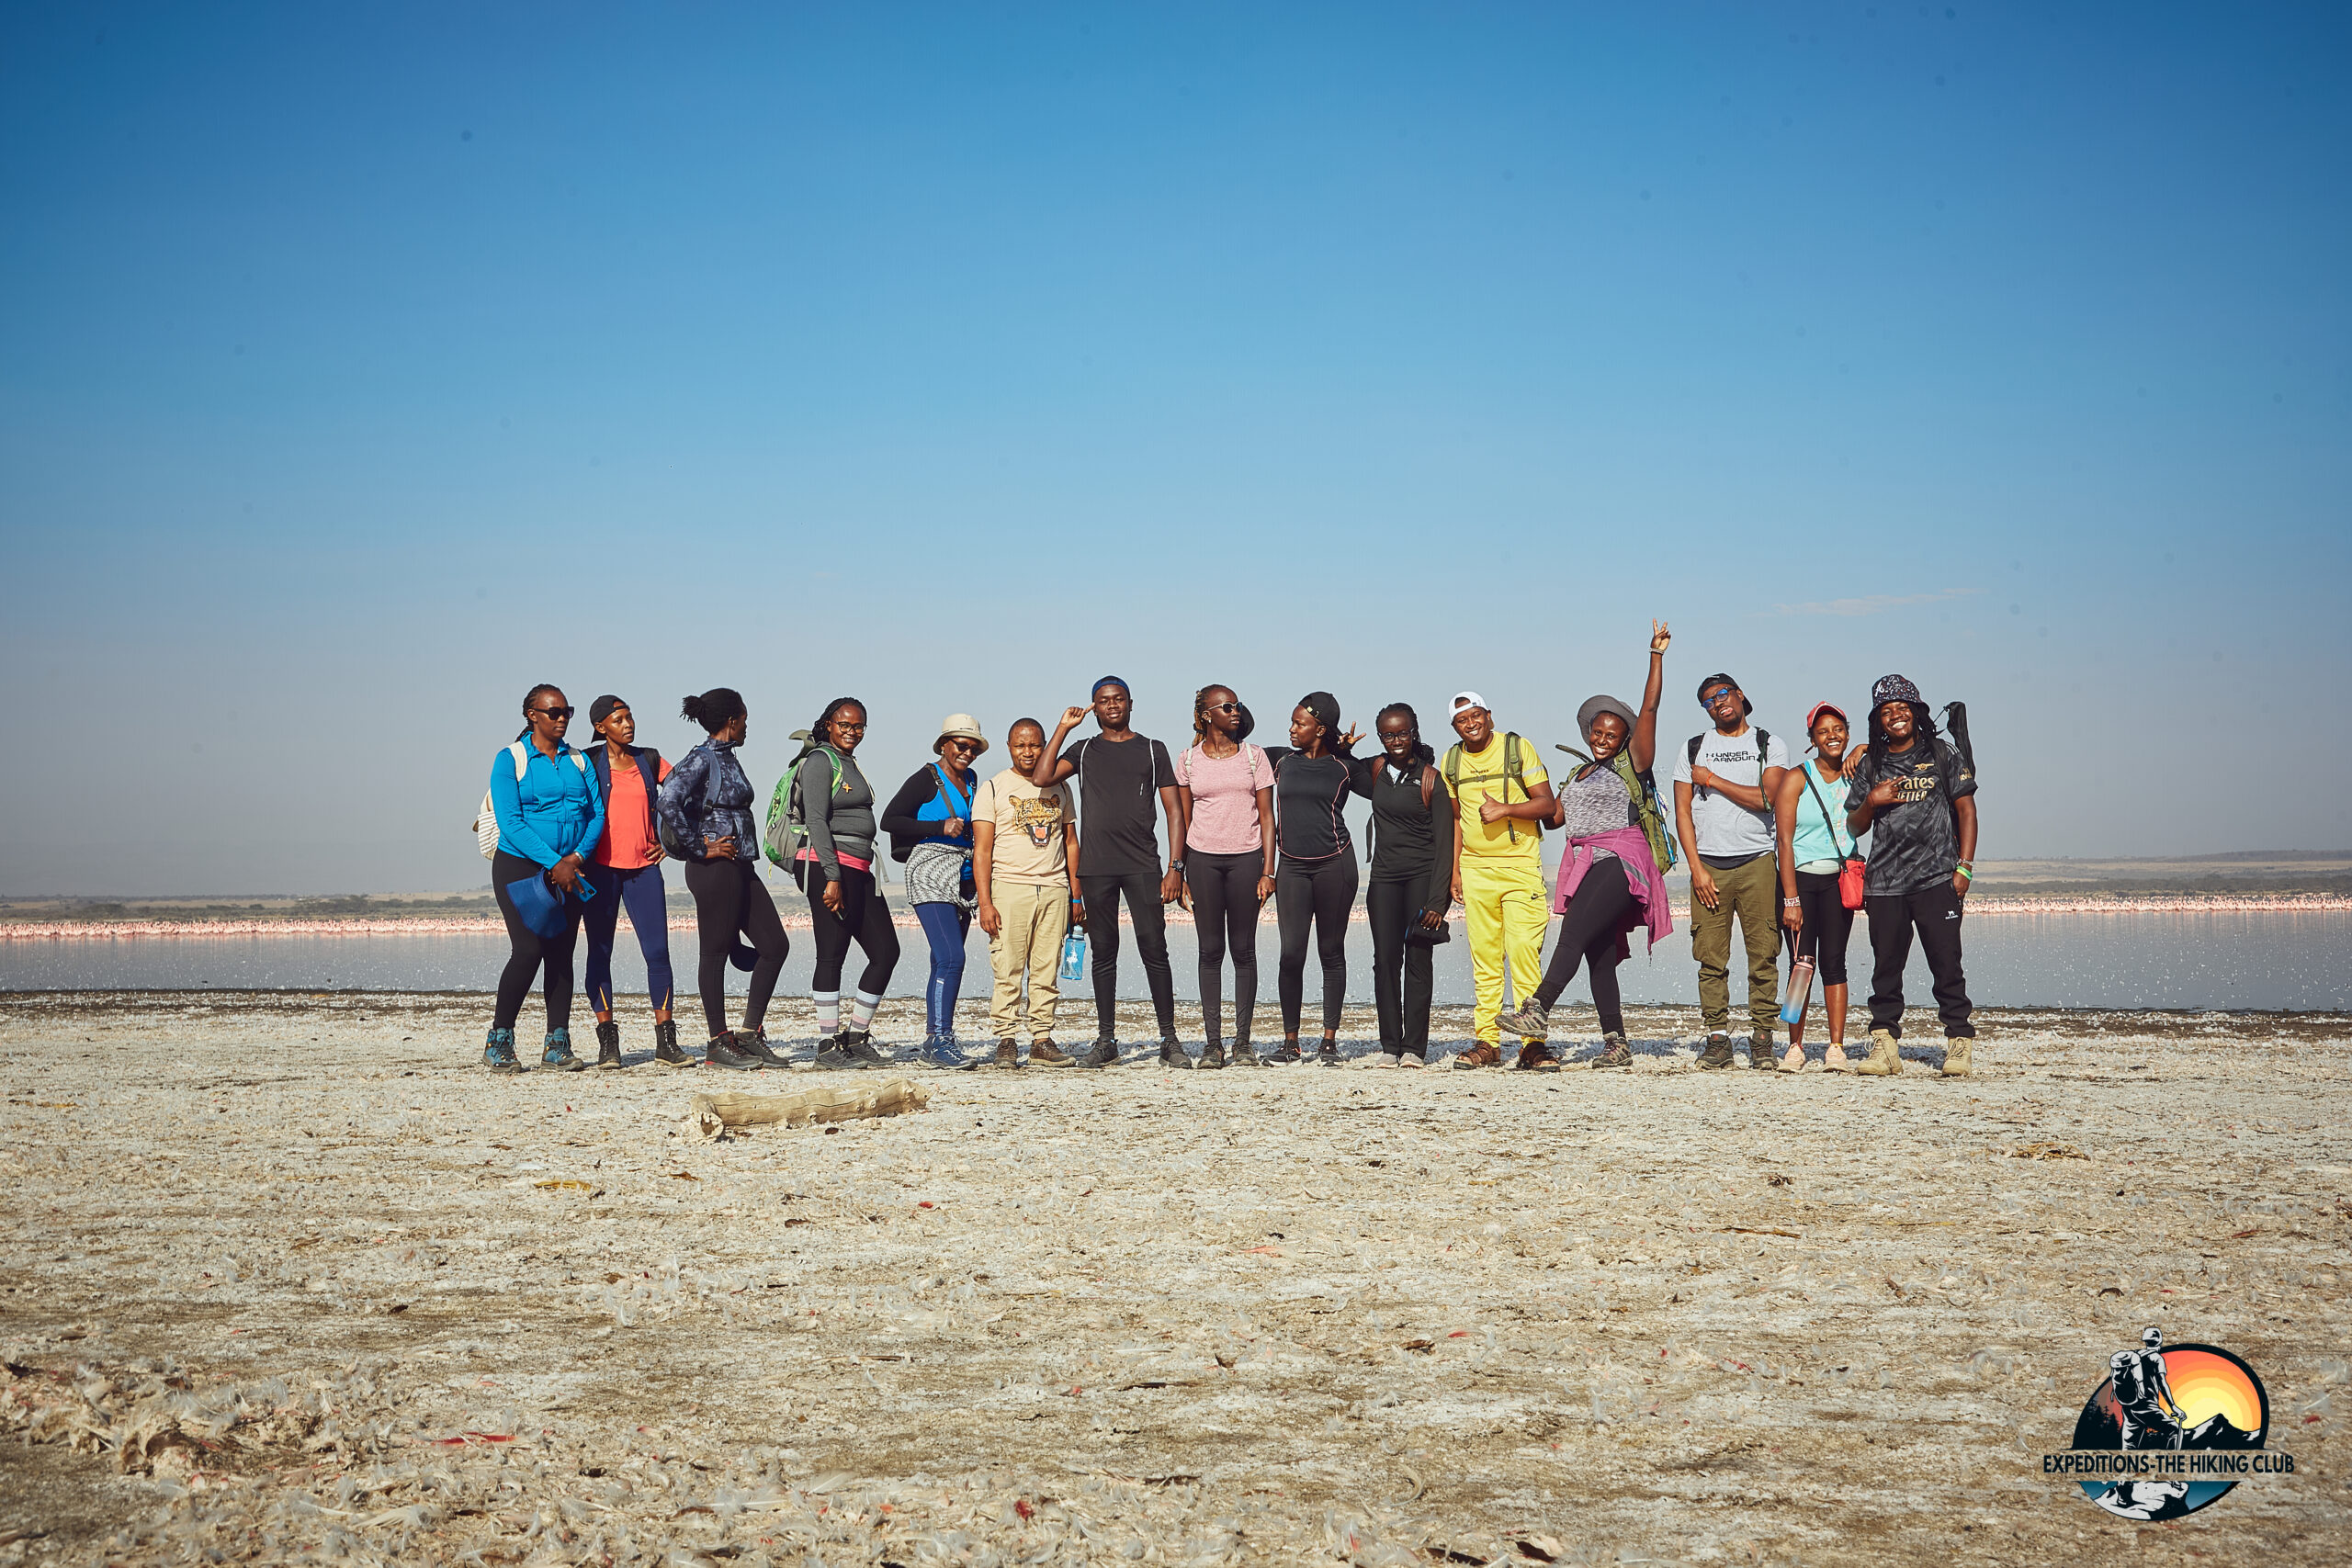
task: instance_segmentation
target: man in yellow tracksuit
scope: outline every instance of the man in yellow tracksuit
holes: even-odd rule
[[[1459,814],[1453,878],[1453,897],[1464,908],[1475,978],[1474,1047],[1453,1059],[1456,1068],[1501,1066],[1498,1026],[1507,966],[1515,994],[1531,995],[1541,976],[1540,952],[1549,916],[1542,852],[1542,823],[1555,809],[1555,793],[1534,748],[1520,737],[1497,733],[1484,697],[1466,691],[1452,699],[1452,721],[1461,743],[1448,750],[1442,770]]]

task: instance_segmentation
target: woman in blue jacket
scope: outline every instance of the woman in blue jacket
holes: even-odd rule
[[[494,1074],[522,1072],[514,1046],[514,1025],[534,977],[542,975],[548,1022],[542,1065],[571,1072],[586,1066],[571,1054],[568,1027],[574,986],[573,955],[583,908],[582,863],[604,832],[604,804],[585,756],[564,742],[572,711],[560,689],[543,683],[531,689],[524,701],[525,731],[492,761],[488,785],[499,835],[491,870],[493,893],[506,924],[513,950],[499,980],[495,1015],[484,1050],[484,1062]],[[535,900],[546,896],[559,901],[560,935],[544,937],[532,928],[516,901],[516,888]]]

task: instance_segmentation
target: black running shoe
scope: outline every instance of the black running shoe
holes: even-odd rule
[[[1197,1068],[1204,1070],[1223,1069],[1227,1065],[1226,1048],[1221,1041],[1213,1041],[1205,1043],[1202,1054],[1197,1063]]]
[[[1283,1044],[1265,1056],[1264,1061],[1268,1066],[1281,1066],[1296,1065],[1303,1060],[1302,1053],[1295,1042],[1285,1041]]]
[[[1322,1043],[1317,1054],[1318,1065],[1325,1067],[1338,1067],[1342,1066],[1342,1059],[1334,1041],[1326,1041]]]
[[[1230,1065],[1235,1067],[1256,1067],[1262,1065],[1250,1041],[1247,1039],[1238,1039],[1233,1043],[1230,1055]]]
[[[1098,1040],[1088,1053],[1078,1061],[1080,1067],[1099,1069],[1115,1065],[1119,1060],[1119,1047],[1114,1040]]]
[[[1183,1070],[1194,1069],[1195,1065],[1193,1059],[1177,1040],[1170,1038],[1160,1042],[1160,1061],[1163,1066]]]

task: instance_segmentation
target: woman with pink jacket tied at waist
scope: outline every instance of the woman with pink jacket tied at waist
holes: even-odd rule
[[[1559,1058],[1545,1043],[1549,1013],[1581,962],[1587,966],[1603,1034],[1603,1051],[1590,1065],[1596,1068],[1630,1066],[1633,1059],[1625,1036],[1616,969],[1630,954],[1628,933],[1645,925],[1650,947],[1672,930],[1664,880],[1639,818],[1634,793],[1655,761],[1655,733],[1662,687],[1663,657],[1671,638],[1665,623],[1654,622],[1647,679],[1638,716],[1613,696],[1595,695],[1579,708],[1577,724],[1588,741],[1592,758],[1558,781],[1552,826],[1565,829],[1570,839],[1557,874],[1553,909],[1564,916],[1553,955],[1535,994],[1516,1012],[1498,1021],[1501,1032],[1531,1041],[1521,1049],[1516,1065],[1524,1070],[1558,1071]]]

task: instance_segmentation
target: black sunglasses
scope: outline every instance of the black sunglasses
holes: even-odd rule
[[[575,714],[575,709],[570,706],[560,707],[543,707],[528,709],[528,713],[553,718],[570,719]]]
[[[1225,704],[1208,705],[1204,711],[1215,713],[1234,713],[1238,711],[1239,705],[1238,702],[1231,702]]]

